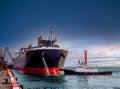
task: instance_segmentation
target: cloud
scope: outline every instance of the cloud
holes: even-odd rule
[[[120,57],[119,55],[120,53],[119,49],[120,51],[120,46],[116,45],[105,45],[97,43],[98,42],[95,40],[85,40],[81,41],[73,40],[68,40],[70,41],[62,42],[62,46],[67,47],[65,48],[69,48],[69,54],[70,56],[68,57],[74,58],[78,58],[82,56],[83,56],[84,52],[84,50],[88,50],[88,56],[91,57]],[[96,44],[93,43],[95,43],[96,41]]]
[[[69,47],[69,52],[67,60],[69,61],[69,63],[68,65],[66,61],[66,66],[72,65],[70,66],[76,66],[78,60],[83,60],[84,56],[84,50],[87,50],[88,52],[88,61],[91,62],[87,64],[90,64],[87,66],[97,66],[95,65],[102,66],[119,66],[120,60],[119,61],[120,57],[120,46],[116,45],[111,45],[113,46],[109,45],[108,46],[104,45],[96,45],[92,44],[92,41],[88,41],[90,42],[86,41],[76,42],[76,44],[72,44],[75,43],[75,40],[73,41],[64,42],[65,46],[68,47]],[[83,44],[86,43],[87,43],[87,45]],[[91,42],[91,44],[88,43]],[[94,44],[94,41],[93,42]]]

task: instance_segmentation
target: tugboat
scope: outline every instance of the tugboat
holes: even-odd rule
[[[78,64],[80,65],[76,68],[76,72],[98,72],[97,66],[93,69],[88,69],[87,64],[87,53],[86,49],[84,53],[85,55],[84,62],[81,63],[79,59]]]
[[[89,69],[87,66],[87,52],[86,49],[84,53],[85,55],[84,61],[82,64],[79,59],[78,64],[80,65],[77,67],[75,71],[74,70],[62,69],[65,73],[67,75],[80,75],[84,76],[93,75],[112,75],[112,72],[110,71],[99,71],[96,66],[94,69]]]
[[[15,71],[16,70],[20,72],[25,74],[38,75],[61,75],[63,72],[59,70],[62,69],[64,67],[64,63],[67,55],[68,54],[68,50],[66,49],[60,48],[59,45],[55,44],[55,43],[57,40],[57,38],[53,38],[53,32],[52,27],[51,25],[50,35],[51,36],[47,38],[49,39],[45,39],[41,36],[38,37],[38,46],[34,46],[34,48],[32,45],[28,45],[30,46],[26,48],[21,48],[17,54],[18,54],[18,56],[12,60]]]

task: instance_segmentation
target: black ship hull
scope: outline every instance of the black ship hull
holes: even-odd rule
[[[30,50],[26,52],[23,53],[13,60],[14,69],[15,69],[23,73],[27,74],[42,75],[54,75],[61,74],[61,73],[60,69],[63,68],[64,64],[68,51],[66,50],[61,49],[57,48],[55,49],[49,48],[51,49],[38,49]]]

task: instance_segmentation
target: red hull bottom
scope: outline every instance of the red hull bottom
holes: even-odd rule
[[[62,73],[63,72],[59,70],[62,68],[55,67],[53,68],[47,68],[49,69],[43,68],[13,68],[16,70],[20,72],[25,74],[38,75],[61,75]]]

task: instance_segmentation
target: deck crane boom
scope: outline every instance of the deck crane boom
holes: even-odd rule
[[[8,47],[5,47],[3,55],[3,59],[4,57],[5,59],[6,51],[11,59],[12,61],[13,58],[10,52]]]

